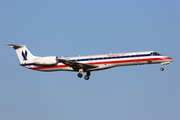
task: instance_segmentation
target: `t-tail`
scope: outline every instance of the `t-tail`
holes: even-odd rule
[[[36,57],[33,55],[32,54],[26,47],[25,45],[19,45],[9,44],[5,44],[15,49],[16,52],[20,62],[20,64],[23,64],[32,62]]]
[[[15,49],[16,52],[20,62],[20,65],[28,67],[29,65],[44,66],[53,66],[57,65],[59,60],[56,58],[58,58],[57,56],[53,56],[39,57],[35,56],[27,49],[25,45],[19,45],[9,44],[5,44]]]

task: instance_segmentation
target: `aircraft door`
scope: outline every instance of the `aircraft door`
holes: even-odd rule
[[[135,64],[138,65],[140,64],[140,54],[136,54],[135,57]]]
[[[89,58],[89,63],[91,63],[93,58]]]

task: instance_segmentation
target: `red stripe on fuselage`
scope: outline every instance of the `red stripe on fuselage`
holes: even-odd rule
[[[68,67],[70,66],[64,65],[55,65],[57,66],[44,67],[37,67],[29,68],[35,70],[44,69],[55,68]]]
[[[137,59],[125,60],[111,61],[96,62],[88,63],[83,63],[86,64],[96,65],[103,64],[108,64],[121,63],[125,63],[138,62],[136,63],[140,62],[149,61],[153,61],[168,60],[173,60],[173,59],[168,57],[165,57],[161,58],[153,58],[141,59]],[[59,68],[66,67],[70,67],[66,65],[55,65],[57,66],[43,67],[37,67],[29,68],[35,70],[46,69]]]

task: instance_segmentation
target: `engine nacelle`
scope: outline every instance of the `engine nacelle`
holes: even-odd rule
[[[48,56],[46,57],[42,57],[34,59],[33,63],[39,65],[51,66],[59,64],[58,63],[57,57],[58,58],[57,56]]]

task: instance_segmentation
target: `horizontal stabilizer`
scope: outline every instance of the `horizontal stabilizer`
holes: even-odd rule
[[[19,45],[9,44],[5,44],[15,49],[17,49],[22,47],[24,46]]]

